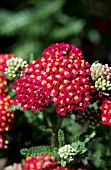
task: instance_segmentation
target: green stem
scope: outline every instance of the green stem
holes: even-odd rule
[[[56,126],[54,128],[53,126],[52,132],[53,130],[52,139],[52,146],[57,146],[58,144],[58,131],[61,127],[62,121],[63,121],[63,117],[59,116],[57,122]]]
[[[51,110],[53,106],[51,105],[49,110],[49,108],[44,110],[44,117],[47,122],[48,127],[50,127],[52,131],[51,141],[51,145],[53,146],[57,146],[58,144],[58,131],[61,127],[62,121],[63,121],[63,117],[59,115],[56,114],[58,113],[53,113],[55,114],[51,113],[54,111],[52,110]]]

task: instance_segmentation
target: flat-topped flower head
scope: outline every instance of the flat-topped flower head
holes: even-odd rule
[[[111,100],[105,99],[100,107],[100,108],[102,115],[101,116],[102,120],[102,124],[107,124],[105,125],[111,126]]]
[[[8,108],[12,105],[13,101],[10,97],[10,96],[6,94],[7,95],[2,96],[1,94],[0,97],[0,132],[9,131],[11,128],[13,124],[14,116],[14,112],[12,111],[7,111]]]
[[[57,110],[56,108],[57,113],[63,116],[67,113],[72,111],[74,108],[78,110],[82,110],[82,109],[86,108],[87,105],[90,104],[91,96],[94,91],[94,87],[91,83],[89,79],[90,77],[90,64],[84,60],[84,58],[80,49],[73,45],[68,44],[64,43],[60,43],[60,44],[57,43],[50,46],[43,51],[43,57],[40,58],[34,61],[27,66],[22,72],[23,76],[19,79],[15,81],[15,83],[13,87],[16,91],[16,96],[14,102],[15,104],[20,103],[23,109],[26,110],[31,107],[33,112],[37,110],[43,111],[45,107],[52,103],[56,106],[57,106]]]

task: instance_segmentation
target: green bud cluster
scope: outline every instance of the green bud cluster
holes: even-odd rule
[[[21,58],[12,58],[6,61],[7,67],[6,69],[5,67],[5,72],[4,73],[9,80],[14,80],[22,75],[21,72],[23,69],[23,68],[27,66],[27,61],[25,61]]]
[[[99,92],[99,90],[105,92],[108,90],[108,91],[111,90],[111,67],[108,67],[108,64],[103,65],[100,63],[94,63],[90,66],[92,67],[90,68],[92,80],[96,81],[95,82],[95,87]]]
[[[70,162],[74,160],[74,155],[76,155],[74,148],[69,144],[68,144],[60,148],[59,149],[59,154],[60,158],[64,159],[66,161]]]

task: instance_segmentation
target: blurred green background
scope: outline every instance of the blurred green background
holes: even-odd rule
[[[72,43],[76,45],[82,49],[86,58],[91,62],[98,59],[104,62],[111,63],[111,31],[110,33],[111,25],[111,1],[99,0],[26,0],[22,1],[18,0],[3,0],[0,5],[0,38],[1,42],[0,49],[0,53],[13,53],[25,59],[29,58],[33,53],[35,58],[40,57],[43,49],[53,43],[58,42],[65,42]]]

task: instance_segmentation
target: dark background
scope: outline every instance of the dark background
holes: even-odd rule
[[[104,63],[111,63],[111,31],[110,33],[111,25],[111,0],[104,1],[106,0],[44,0],[26,0],[22,1],[18,0],[5,0],[0,3],[0,38],[1,42],[0,49],[0,53],[13,53],[24,58],[25,59],[30,58],[31,54],[34,54],[34,58],[41,57],[43,49],[53,43],[58,42],[65,42],[72,43],[76,45],[82,49],[86,58],[92,63],[93,61],[98,59]]]

